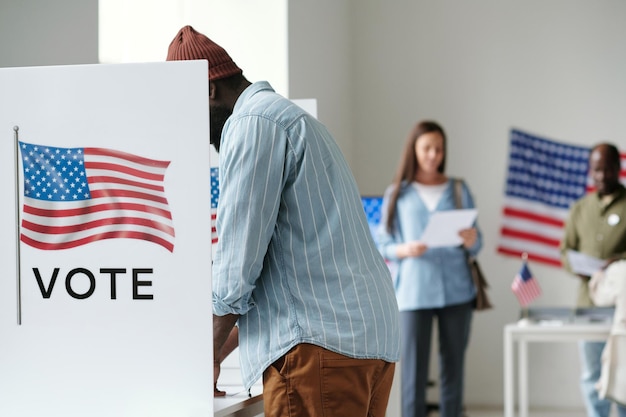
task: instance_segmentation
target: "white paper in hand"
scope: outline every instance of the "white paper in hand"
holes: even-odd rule
[[[422,235],[420,240],[429,247],[434,247],[457,246],[463,243],[459,235],[460,230],[471,228],[477,216],[477,209],[460,209],[458,210],[451,210],[435,212],[431,215],[430,219]]]
[[[602,269],[607,261],[597,258],[572,250],[568,250],[567,255],[571,268],[574,273],[583,275],[588,276],[592,276],[596,272]]]

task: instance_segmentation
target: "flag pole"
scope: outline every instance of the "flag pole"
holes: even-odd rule
[[[522,307],[522,318],[527,319],[529,319],[529,313],[528,306],[526,305]],[[528,259],[528,255],[527,252],[523,252],[521,256],[523,263],[526,264]]]
[[[20,236],[20,204],[19,181],[19,141],[18,136],[19,126],[13,126],[14,134],[15,172],[15,196],[16,205],[15,209],[16,225],[16,266],[17,316],[17,324],[21,326],[22,320],[21,291],[21,259]]]

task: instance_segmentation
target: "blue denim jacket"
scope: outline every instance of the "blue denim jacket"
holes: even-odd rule
[[[393,281],[400,311],[436,308],[468,302],[475,297],[475,291],[462,246],[429,248],[421,257],[399,259],[396,253],[398,244],[420,239],[431,215],[416,189],[408,183],[403,183],[397,203],[395,225],[391,234],[386,230],[387,208],[393,186],[388,187],[384,196],[381,223],[377,232],[378,247],[385,259],[393,263],[392,271],[394,271]],[[456,208],[454,198],[454,182],[451,178],[437,206],[436,211],[452,210]],[[462,192],[463,208],[474,208],[474,202],[468,187],[463,183]],[[479,230],[476,242],[469,250],[470,255],[476,256],[482,246],[482,235],[475,222],[474,226]]]

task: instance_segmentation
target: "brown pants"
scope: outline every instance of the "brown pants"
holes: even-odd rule
[[[393,380],[395,364],[381,360],[367,359],[353,359],[310,344],[299,344],[265,370],[263,377],[264,412],[266,417],[384,417]]]

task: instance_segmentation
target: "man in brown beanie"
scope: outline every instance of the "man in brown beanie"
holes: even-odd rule
[[[219,153],[220,196],[216,225],[219,239],[213,264],[213,312],[214,358],[221,358],[232,348],[224,345],[237,323],[242,376],[246,389],[263,376],[265,416],[385,416],[395,365],[399,358],[398,309],[389,271],[372,239],[355,181],[339,148],[325,127],[316,119],[289,100],[277,94],[266,81],[250,83],[224,49],[188,25],[181,29],[169,46],[167,60],[207,59],[208,63],[211,142]]]

